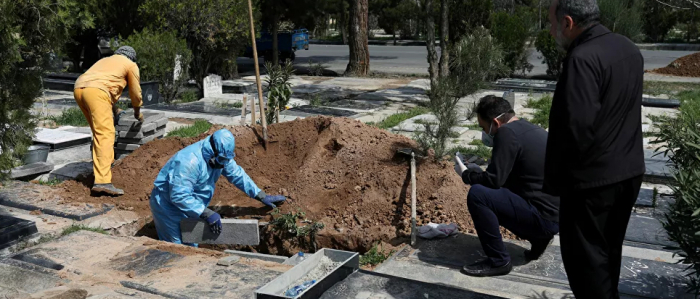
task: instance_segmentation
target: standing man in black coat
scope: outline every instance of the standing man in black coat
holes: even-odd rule
[[[557,84],[550,116],[550,132],[546,151],[544,192],[560,196],[560,232],[562,256],[572,291],[577,298],[619,298],[618,288],[623,241],[633,206],[637,198],[645,170],[641,124],[641,107],[643,83],[643,57],[634,43],[599,24],[600,13],[596,0],[554,0],[550,8],[551,33],[560,47],[567,51],[562,74]]]

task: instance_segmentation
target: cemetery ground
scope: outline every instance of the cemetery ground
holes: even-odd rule
[[[226,82],[214,76],[205,80],[205,98],[143,107],[148,121],[138,130],[129,129],[133,120],[127,116],[117,121],[117,148],[123,151],[113,167],[113,183],[127,193],[121,197],[92,197],[89,192],[91,181],[90,130],[73,114],[75,107],[71,92],[50,89],[35,105],[35,113],[44,115],[42,141],[52,146],[43,173],[21,177],[0,189],[0,212],[35,226],[36,234],[8,243],[0,258],[0,293],[10,298],[45,298],[61,294],[73,294],[77,298],[254,298],[254,291],[293,268],[295,252],[316,252],[323,247],[363,253],[364,268],[332,286],[320,298],[563,298],[570,295],[557,238],[540,260],[526,262],[522,253],[530,244],[503,230],[515,266],[512,274],[497,278],[470,278],[459,273],[460,266],[483,257],[466,205],[468,189],[454,173],[452,162],[429,156],[417,162],[417,203],[418,225],[432,223],[457,223],[461,233],[441,240],[419,240],[415,246],[407,245],[410,238],[410,174],[408,160],[396,154],[396,148],[418,148],[413,136],[436,118],[426,109],[428,79],[369,79],[295,76],[292,81],[294,94],[287,110],[280,112],[280,123],[269,125],[270,145],[265,149],[260,141],[261,127],[251,124],[251,100],[258,104],[252,77]],[[254,246],[203,245],[196,249],[157,241],[147,201],[157,172],[174,153],[217,129],[226,127],[236,135],[236,161],[267,194],[283,194],[290,199],[274,211],[249,198],[225,180],[220,180],[210,206],[225,218],[258,219],[261,244]],[[648,172],[626,235],[620,289],[624,298],[684,298],[685,294],[684,265],[679,265],[659,220],[670,200],[669,175],[665,158],[652,154],[656,146],[647,134],[655,129],[649,115],[675,114],[677,109],[644,106],[643,115]],[[481,131],[466,114],[476,101],[487,94],[502,95],[503,89],[495,85],[493,90],[483,90],[460,100],[461,119],[449,142],[450,150],[489,158],[490,150],[480,143]],[[511,99],[517,115],[546,127],[545,114],[550,93],[533,84],[516,91]],[[696,83],[647,83],[645,94],[660,99],[689,96]]]

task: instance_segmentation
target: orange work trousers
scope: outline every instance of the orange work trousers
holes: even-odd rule
[[[93,158],[94,184],[110,184],[112,180],[111,166],[114,160],[115,127],[112,109],[113,104],[110,96],[103,90],[96,88],[79,88],[74,90],[74,97],[78,105],[89,123],[93,135],[92,158]]]

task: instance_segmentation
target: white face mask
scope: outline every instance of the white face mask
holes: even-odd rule
[[[502,113],[493,120],[492,121],[489,127],[489,133],[482,131],[482,142],[485,146],[489,147],[493,147],[493,143],[494,143],[493,139],[495,134],[491,134],[492,130],[493,122],[495,122],[495,120],[501,117],[506,113]]]

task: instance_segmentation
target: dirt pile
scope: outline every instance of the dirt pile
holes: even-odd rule
[[[659,74],[671,75],[675,76],[696,77],[700,77],[700,52],[681,57],[677,59],[666,67],[653,70],[651,72]]]
[[[397,244],[410,234],[410,173],[407,159],[395,153],[398,147],[416,147],[415,143],[408,138],[375,128],[350,119],[319,117],[272,125],[269,129],[270,145],[266,151],[258,140],[259,132],[247,127],[229,127],[236,137],[236,161],[267,194],[284,194],[289,200],[280,207],[281,213],[304,211],[307,219],[322,222],[325,226],[315,239],[319,247],[367,251],[376,241]],[[88,187],[78,182],[67,182],[59,186],[63,198],[70,202],[114,203],[120,209],[132,210],[144,217],[151,216],[148,201],[154,179],[161,168],[174,153],[201,138],[187,139],[164,139],[146,144],[113,168],[113,182],[117,187],[125,189],[126,195],[118,198],[104,197],[90,197]],[[472,220],[467,210],[466,199],[468,188],[454,172],[453,167],[449,162],[434,162],[432,158],[418,161],[417,180],[418,225],[429,222],[446,223],[457,223],[462,231],[474,232]],[[211,205],[224,217],[256,218],[266,222],[272,220],[271,209],[250,198],[222,177],[218,183]],[[264,252],[290,254],[294,249],[294,242],[274,234],[273,229],[265,229],[263,244],[256,249]]]

